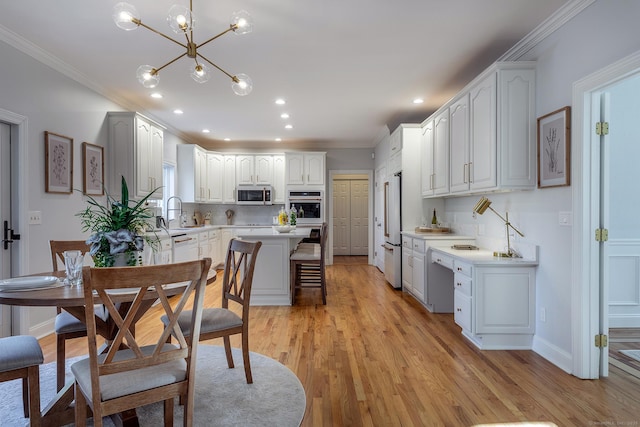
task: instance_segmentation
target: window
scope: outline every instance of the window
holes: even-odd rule
[[[167,205],[167,200],[171,197],[176,196],[175,183],[175,165],[170,163],[163,163],[163,198],[160,202],[160,207],[162,210],[163,216]],[[168,222],[176,218],[175,211],[169,211],[171,212],[166,212],[168,217],[164,219]]]

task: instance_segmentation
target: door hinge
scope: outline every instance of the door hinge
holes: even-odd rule
[[[608,241],[608,230],[606,229],[600,228],[595,230],[595,240],[598,242],[603,242]]]
[[[598,348],[602,348],[607,347],[608,343],[608,336],[605,334],[597,334],[599,335],[595,335],[594,345]]]
[[[597,121],[595,130],[597,135],[607,135],[609,132],[609,123],[607,122],[598,122]]]

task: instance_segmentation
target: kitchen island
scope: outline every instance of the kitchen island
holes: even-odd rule
[[[262,241],[262,246],[257,256],[252,287],[250,305],[290,305],[291,301],[289,280],[290,280],[289,256],[300,240],[309,236],[311,228],[297,228],[287,233],[280,233],[271,228],[249,228],[237,230],[236,235],[239,239],[250,241]]]

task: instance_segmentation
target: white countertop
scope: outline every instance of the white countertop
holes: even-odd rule
[[[449,246],[439,246],[431,246],[432,251],[451,256],[460,260],[471,263],[475,265],[492,266],[538,266],[538,258],[534,259],[497,257],[493,256],[493,251],[484,249],[474,250],[464,250],[454,249]]]
[[[426,240],[475,240],[474,237],[462,235],[447,233],[417,233],[414,231],[405,230],[407,231],[401,231],[401,234],[409,237]]]
[[[301,239],[309,236],[312,228],[297,228],[287,233],[281,233],[270,227],[265,227],[261,228],[250,228],[238,230],[236,233],[239,238],[264,238],[295,239]]]

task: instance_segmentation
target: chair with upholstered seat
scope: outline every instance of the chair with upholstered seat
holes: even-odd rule
[[[29,418],[31,426],[41,426],[40,401],[39,372],[39,365],[43,363],[43,354],[40,346],[34,336],[24,336],[13,336],[0,338],[0,382],[3,382],[16,379],[22,379],[23,399],[23,406],[24,416]]]
[[[320,244],[308,243],[302,243],[298,247],[290,256],[290,284],[291,304],[295,304],[295,295],[297,289],[319,288],[321,292],[323,304],[326,304],[326,296],[325,251],[328,229],[324,222],[321,229]]]
[[[252,242],[232,239],[229,244],[225,260],[222,287],[222,303],[220,308],[205,308],[203,312],[199,339],[203,341],[222,337],[229,369],[234,367],[229,336],[237,334],[242,334],[242,350],[246,381],[249,385],[253,382],[250,365],[248,343],[249,309],[253,277],[257,254],[263,242]],[[184,313],[179,317],[179,322],[185,333],[190,339],[191,322],[188,313]],[[230,302],[237,304],[241,311],[240,316],[230,309]],[[160,319],[166,324],[168,319],[165,315]]]
[[[156,402],[164,401],[164,425],[173,425],[174,400],[177,396],[184,404],[184,426],[191,426],[193,422],[195,371],[198,340],[187,340],[177,318],[189,308],[189,319],[194,328],[190,331],[194,337],[199,337],[204,294],[211,258],[207,258],[197,261],[160,265],[105,268],[91,268],[88,279],[83,281],[89,357],[73,364],[71,370],[75,378],[76,426],[86,426],[87,406],[91,407],[95,427],[102,427],[102,417],[136,408]],[[131,331],[131,327],[144,313],[156,296],[168,321],[164,328],[154,328],[145,331],[144,341],[153,343],[142,347]],[[118,330],[106,353],[99,355],[94,304],[94,291],[101,300]],[[123,301],[125,294],[130,294],[131,304],[122,314],[116,305],[117,300]],[[168,298],[174,294],[180,295],[174,309]],[[176,339],[176,345],[166,341],[172,334]]]
[[[56,335],[56,378],[57,390],[59,391],[63,388],[65,381],[65,364],[66,340],[84,337],[86,336],[86,327],[84,323],[69,313],[57,307],[57,314],[55,320],[54,327]],[[64,270],[64,251],[78,250],[85,254],[89,251],[90,247],[84,240],[62,241],[51,240],[50,243],[53,271],[57,271]],[[104,318],[104,311],[100,305],[96,311],[97,316]]]

